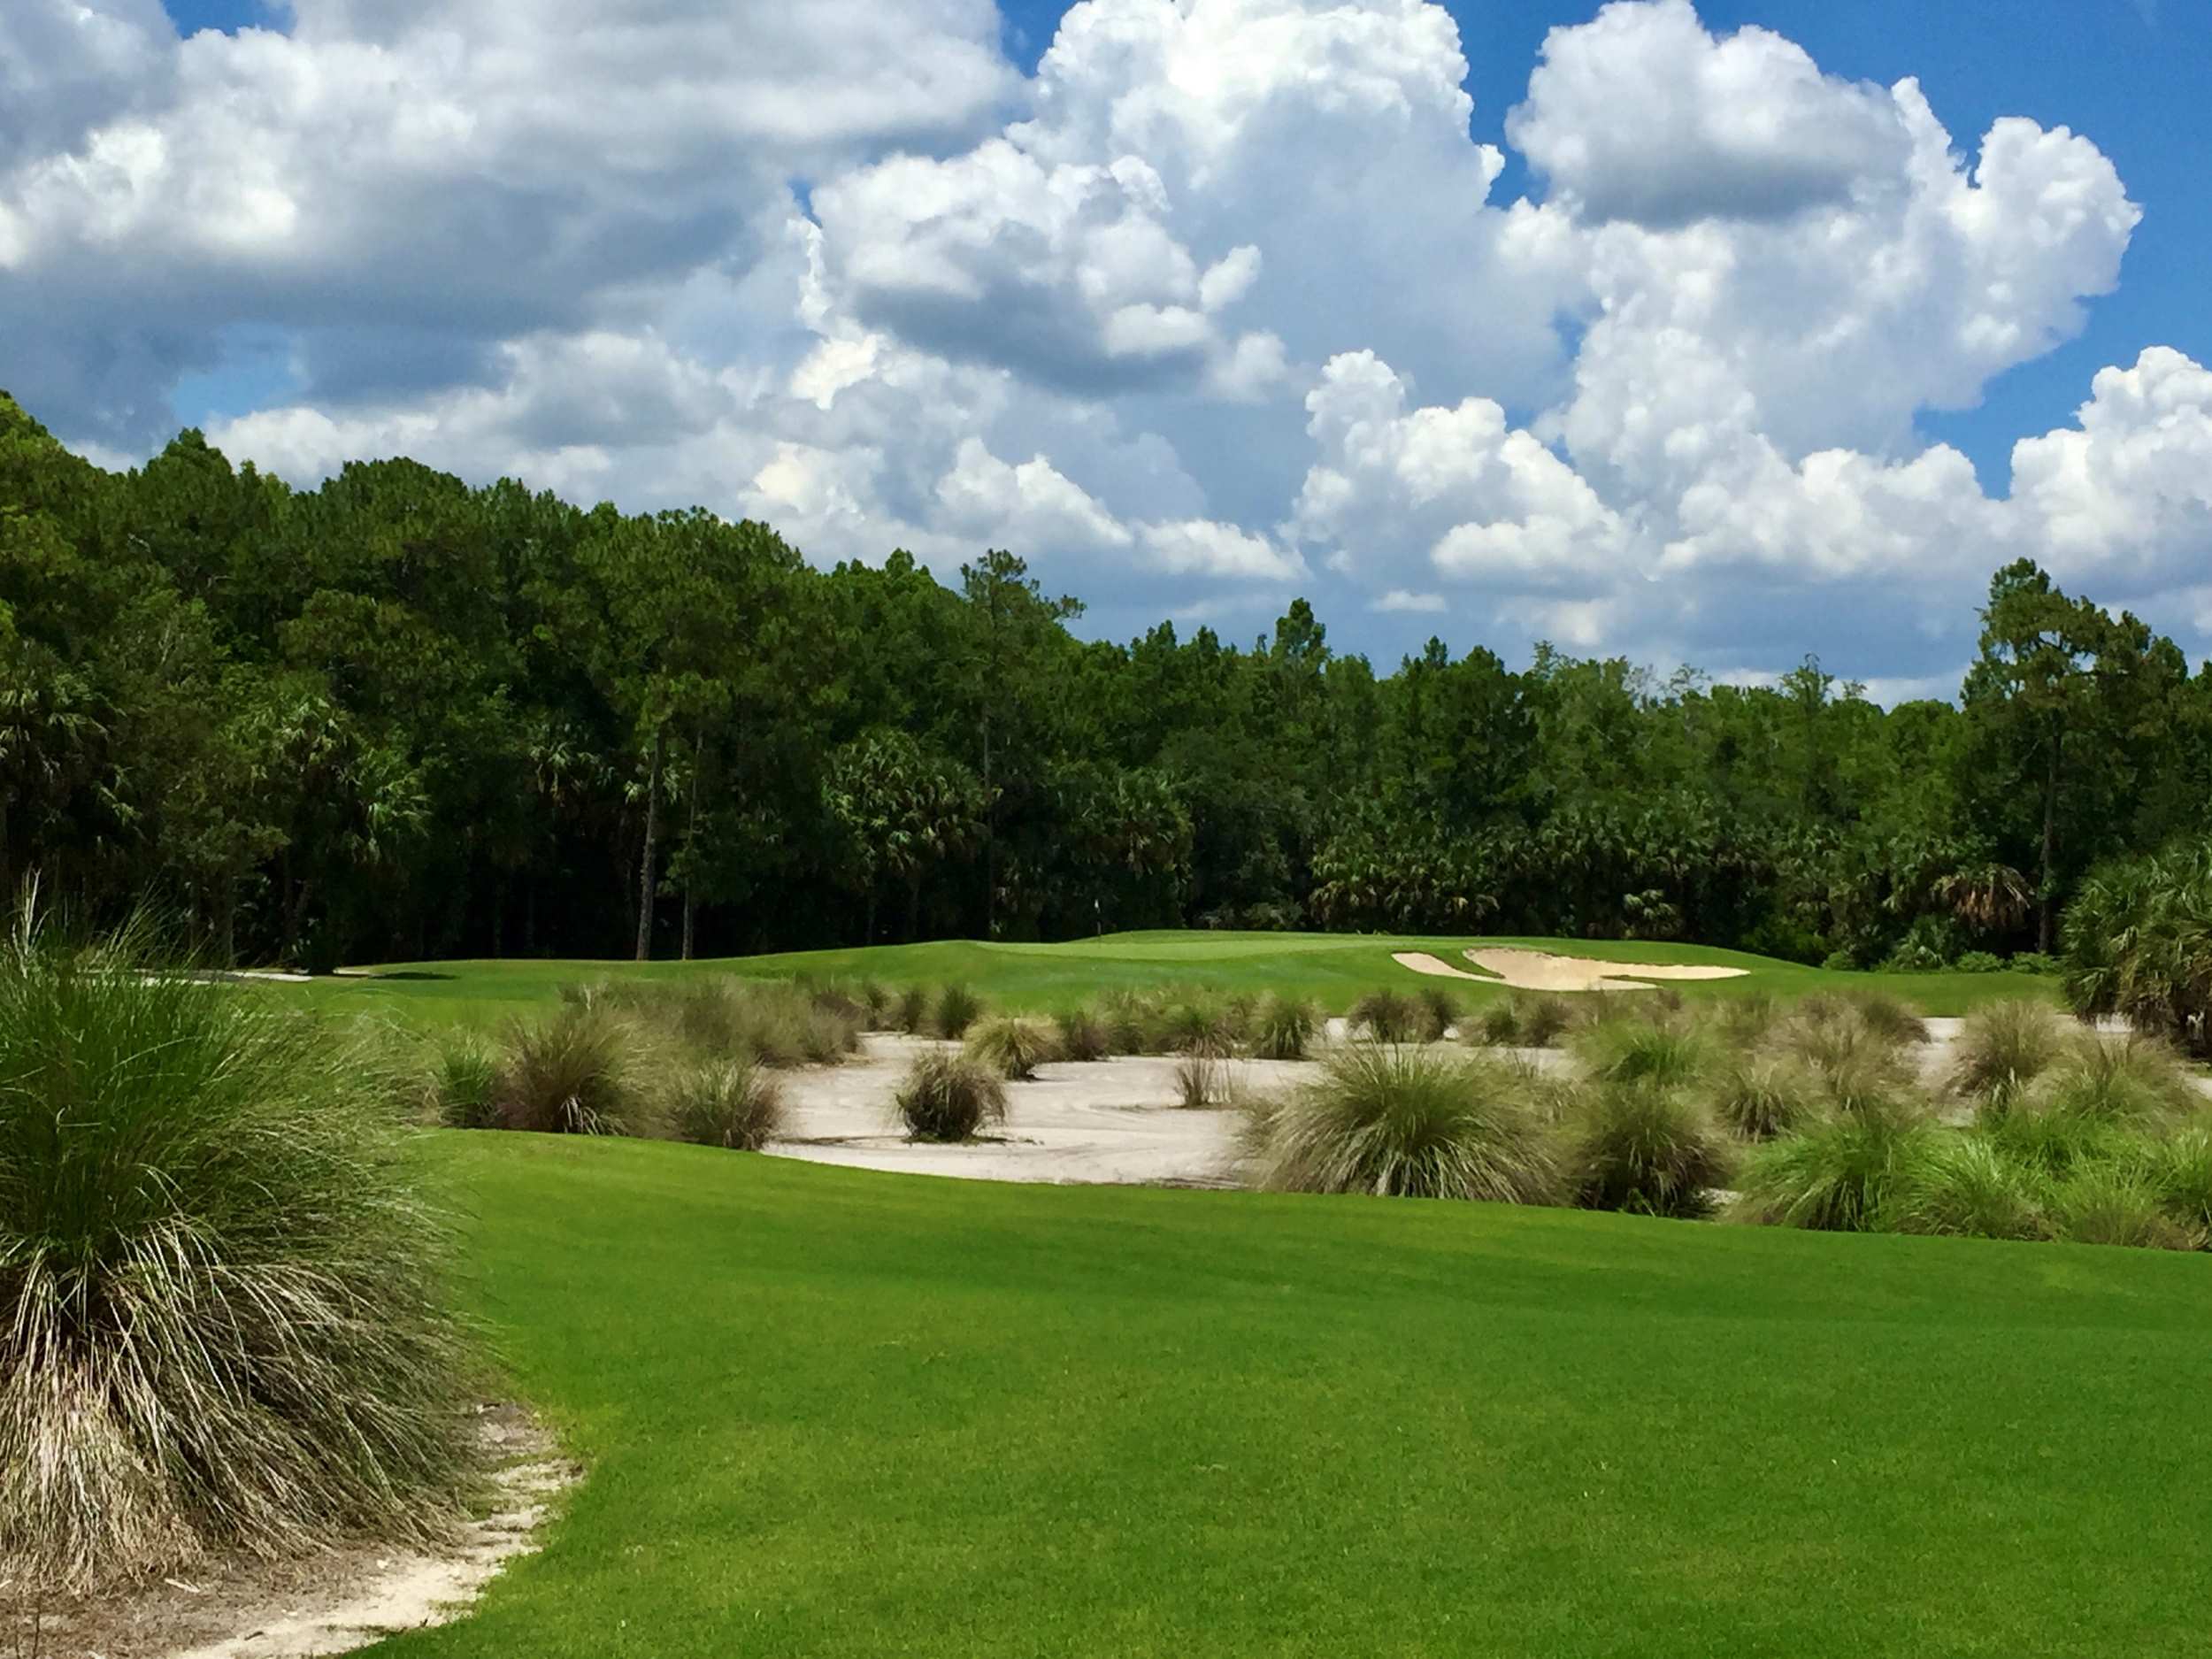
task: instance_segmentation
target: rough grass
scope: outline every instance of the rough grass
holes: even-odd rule
[[[1597,1085],[1586,1090],[1571,1117],[1567,1161],[1575,1203],[1585,1208],[1675,1218],[1701,1217],[1713,1210],[1712,1189],[1725,1187],[1733,1165],[1730,1148],[1707,1105],[1692,1089],[1645,1076]]]
[[[1003,1080],[993,1071],[962,1053],[932,1050],[915,1058],[895,1093],[895,1103],[900,1118],[912,1140],[952,1143],[973,1139],[984,1127],[1004,1121],[1006,1102]]]
[[[1460,1199],[1516,1203],[1555,1203],[1563,1192],[1559,1156],[1551,1128],[1532,1104],[1524,1075],[1498,1063],[1371,1041],[1350,1044],[1328,1055],[1317,1079],[1289,1094],[1253,1102],[1248,1108],[1245,1141],[1256,1185],[1266,1190]]]
[[[437,1535],[468,1466],[462,1414],[469,1372],[459,1328],[443,1309],[442,1221],[424,1203],[378,1056],[318,1021],[234,989],[144,974],[136,938],[83,954],[23,932],[0,948],[0,1577],[20,1593],[83,1590],[96,1580],[175,1568],[205,1551],[299,1552],[365,1532],[401,1543]]]
[[[692,1066],[680,1075],[671,1092],[668,1112],[670,1132],[680,1141],[737,1150],[757,1151],[782,1128],[785,1108],[781,1082],[774,1071],[748,1056],[733,1059],[708,1061]]]
[[[964,1051],[973,1060],[1007,1080],[1033,1080],[1038,1066],[1059,1056],[1058,1042],[1053,1027],[1043,1020],[1025,1017],[998,1017],[983,1021],[968,1031]]]

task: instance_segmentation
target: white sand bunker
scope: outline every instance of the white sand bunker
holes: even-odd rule
[[[1393,957],[1400,965],[1424,975],[1504,984],[1513,988],[1570,993],[1650,990],[1655,981],[1723,979],[1746,976],[1747,970],[1714,965],[1634,964],[1559,956],[1519,947],[1469,949],[1463,955],[1494,978],[1471,973],[1427,953],[1399,952]]]

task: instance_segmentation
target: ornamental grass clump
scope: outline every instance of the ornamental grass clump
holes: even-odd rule
[[[442,1035],[433,1053],[425,1098],[431,1121],[455,1129],[485,1129],[497,1126],[496,1097],[501,1057],[495,1046],[476,1032],[460,1031]]]
[[[983,1021],[969,1030],[964,1050],[972,1059],[1007,1080],[1034,1080],[1036,1067],[1059,1056],[1053,1027],[1042,1020],[1023,1017],[1001,1017]]]
[[[2212,1102],[2197,1090],[2176,1051],[2157,1038],[2085,1033],[2076,1037],[2058,1060],[2043,1071],[2020,1097],[2024,1106],[2149,1128],[2177,1126],[2203,1116]]]
[[[1087,1007],[1060,1014],[1056,1020],[1056,1046],[1060,1057],[1074,1063],[1094,1063],[1106,1059],[1112,1052],[1111,1038],[1103,1018]]]
[[[2055,1185],[2054,1204],[2058,1236],[2070,1242],[2137,1248],[2188,1250],[2202,1248],[2207,1240],[2203,1232],[2177,1220],[2167,1210],[2154,1179],[2139,1165],[2115,1162],[2081,1168]]]
[[[1736,1179],[1740,1194],[1728,1211],[1730,1220],[1825,1231],[1878,1231],[1880,1212],[1897,1193],[1915,1183],[1943,1144],[1944,1133],[1909,1115],[1844,1114],[1753,1150]]]
[[[1555,1133],[1529,1101],[1525,1075],[1500,1063],[1369,1041],[1349,1044],[1329,1054],[1317,1079],[1288,1094],[1250,1102],[1243,1137],[1254,1186],[1278,1192],[1337,1193],[1540,1204],[1559,1202],[1563,1183]]]
[[[1235,1052],[1242,1033],[1234,1010],[1227,1002],[1197,993],[1179,995],[1164,1003],[1153,1016],[1150,1033],[1152,1044],[1170,1053],[1219,1060]]]
[[[934,1006],[933,1019],[936,1033],[946,1040],[959,1041],[964,1037],[968,1030],[984,1013],[983,1001],[972,989],[962,985],[949,985],[940,991]]]
[[[2144,1172],[2156,1194],[2162,1209],[2175,1222],[2201,1237],[2212,1238],[2212,1129],[2199,1127],[2185,1130],[2149,1148],[2143,1164]]]
[[[1444,1041],[1457,1026],[1463,1016],[1457,999],[1448,991],[1440,987],[1425,987],[1417,993],[1415,998],[1414,1033],[1417,1041],[1432,1043]]]
[[[918,1056],[895,1091],[895,1101],[899,1117],[912,1140],[939,1142],[972,1141],[983,1127],[1003,1121],[1006,1103],[1003,1080],[993,1071],[963,1053],[939,1050]]]
[[[902,989],[892,998],[887,1015],[892,1029],[909,1034],[922,1034],[927,1030],[931,1008],[931,998],[926,987],[911,986]]]
[[[1728,1142],[1703,1102],[1691,1090],[1643,1078],[1589,1087],[1570,1118],[1567,1162],[1574,1202],[1580,1207],[1667,1217],[1693,1218],[1710,1214],[1713,1190],[1726,1186],[1732,1163]]]
[[[784,1113],[783,1084],[772,1070],[749,1056],[700,1063],[680,1073],[671,1089],[668,1106],[669,1127],[676,1138],[694,1144],[757,1152],[781,1129]]]
[[[0,948],[0,1579],[21,1594],[81,1593],[101,1582],[175,1569],[208,1552],[306,1553],[355,1536],[425,1544],[445,1532],[471,1472],[467,1342],[444,1297],[445,1227],[426,1202],[378,1064],[348,1034],[252,992],[146,972],[143,933],[130,930],[96,950],[73,951],[27,925]]]
[[[1755,1052],[1732,1052],[1712,1067],[1702,1090],[1721,1125],[1746,1141],[1766,1141],[1809,1125],[1822,1116],[1826,1096],[1822,1080],[1816,1072],[1791,1055]]]
[[[568,1003],[535,1023],[511,1025],[492,1094],[492,1123],[501,1129],[549,1133],[642,1135],[654,1133],[659,1126],[656,1103],[649,1095],[636,1031],[596,1002]]]
[[[1348,1024],[1372,1041],[1387,1044],[1412,1041],[1418,1031],[1420,1010],[1410,997],[1394,991],[1372,991],[1357,999],[1350,1011]]]
[[[1942,1138],[1929,1144],[1926,1156],[1906,1161],[1889,1187],[1873,1222],[1880,1230],[1909,1233],[2023,1240],[2047,1240],[2057,1236],[2052,1184],[2041,1172],[2008,1156],[2002,1148],[1985,1136],[1970,1133]]]
[[[1649,1083],[1663,1088],[1687,1085],[1699,1079],[1714,1057],[1712,1042],[1699,1027],[1666,1017],[1632,1013],[1610,1013],[1586,1026],[1577,1036],[1573,1048],[1586,1076],[1601,1084]]]
[[[1967,1016],[1954,1045],[1947,1081],[1953,1093],[1970,1100],[2001,1105],[2017,1095],[2063,1055],[2068,1046],[2068,1032],[2057,1013],[2040,1002],[2015,1000],[1987,1004]]]
[[[1280,1061],[1294,1061],[1305,1059],[1321,1025],[1313,1003],[1301,999],[1271,994],[1259,1003],[1253,1016],[1251,1046],[1256,1057]]]

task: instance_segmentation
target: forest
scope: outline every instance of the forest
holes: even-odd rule
[[[229,461],[193,430],[127,474],[78,458],[0,394],[0,878],[96,919],[153,906],[213,960],[304,965],[464,956],[693,956],[948,936],[1023,940],[1150,926],[1520,933],[1697,940],[1812,962],[1920,968],[2051,953],[2064,906],[2096,864],[2200,831],[2212,788],[2212,677],[2143,622],[2065,594],[2027,560],[1993,572],[1977,656],[1955,698],[1882,707],[1811,659],[1763,687],[1538,649],[1525,671],[1437,640],[1387,670],[1333,649],[1304,600],[1249,643],[1164,623],[1125,644],[1079,637],[1080,602],[1042,587],[1016,551],[980,549],[948,586],[903,552],[822,571],[763,524],[573,505],[509,480],[480,488],[405,459],[355,464],[312,491]]]

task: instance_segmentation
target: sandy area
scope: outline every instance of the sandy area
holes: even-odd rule
[[[96,1606],[51,1613],[41,1621],[45,1654],[110,1659],[296,1659],[348,1652],[397,1633],[457,1619],[506,1562],[531,1549],[554,1497],[580,1477],[580,1470],[557,1456],[549,1437],[517,1407],[487,1408],[481,1432],[496,1463],[488,1513],[469,1524],[449,1550],[434,1555],[366,1547],[334,1550],[303,1561],[274,1563],[249,1561],[214,1563],[122,1595],[104,1595]]]
[[[1654,981],[1710,980],[1746,977],[1747,970],[1712,965],[1632,964],[1556,955],[1519,948],[1472,948],[1463,954],[1486,973],[1472,974],[1425,952],[1395,953],[1394,961],[1418,974],[1502,984],[1519,989],[1572,993],[1648,990]]]

